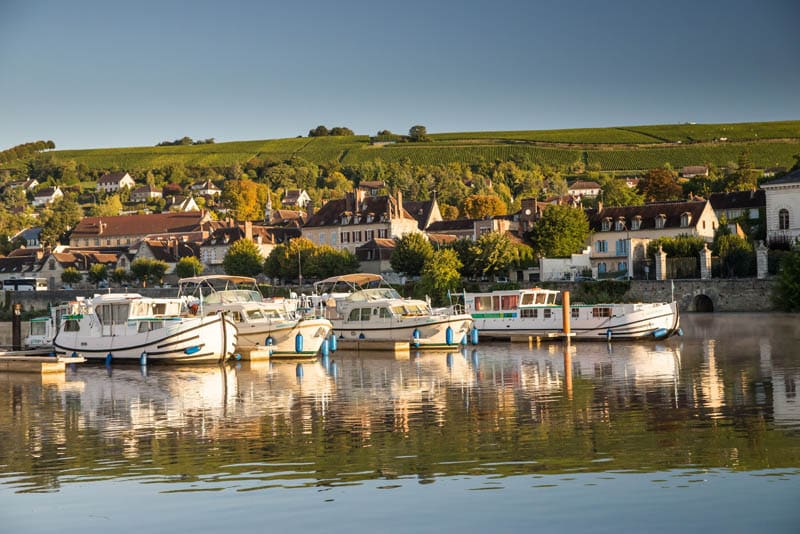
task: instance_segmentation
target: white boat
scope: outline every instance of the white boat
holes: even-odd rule
[[[464,293],[465,308],[471,315],[482,336],[501,339],[519,335],[545,335],[563,332],[563,312],[559,291],[534,288],[532,289],[508,290],[480,293]],[[654,338],[663,339],[679,332],[679,313],[677,302],[667,303],[620,303],[586,304],[575,303],[570,306],[570,326],[575,339],[590,340]]]
[[[349,340],[406,341],[419,348],[444,348],[456,346],[468,335],[473,323],[472,318],[457,307],[434,309],[425,301],[414,299],[404,299],[377,274],[360,273],[332,277],[315,283],[315,300],[323,308],[325,317],[330,320],[339,339]]]
[[[23,341],[24,348],[33,349],[47,348],[51,347],[54,335],[55,335],[52,316],[38,317],[30,319],[29,324],[29,333]]]
[[[331,322],[321,317],[305,316],[298,310],[297,301],[293,299],[263,299],[254,278],[240,276],[210,275],[180,279],[179,284],[179,296],[184,296],[191,304],[196,303],[200,315],[213,315],[223,312],[236,324],[238,335],[238,349],[257,347],[270,347],[271,356],[316,356],[332,328]]]
[[[113,293],[94,296],[90,299],[76,301],[60,307],[54,311],[58,327],[53,343],[56,354],[70,355],[74,352],[88,359],[106,359],[110,353],[113,361],[139,361],[145,352],[148,362],[158,361],[183,363],[192,362],[220,362],[233,354],[237,339],[236,327],[231,320],[220,314],[211,316],[192,315],[187,312],[184,300],[175,298],[149,298],[133,293]]]

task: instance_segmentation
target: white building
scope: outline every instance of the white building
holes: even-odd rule
[[[55,188],[50,187],[39,190],[34,196],[33,205],[35,207],[39,207],[51,204],[57,200],[63,198],[63,193],[57,185]]]
[[[767,236],[768,242],[783,240],[792,242],[800,237],[800,168],[781,177],[761,185],[766,192],[766,214]]]
[[[124,188],[132,188],[136,185],[134,179],[126,172],[117,172],[113,173],[108,173],[100,177],[97,182],[97,191],[102,191],[106,193],[111,193],[116,192]]]

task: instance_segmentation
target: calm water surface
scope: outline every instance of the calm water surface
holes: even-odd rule
[[[334,354],[332,362],[305,361],[299,378],[296,361],[191,368],[78,366],[59,379],[0,373],[0,532],[152,531],[213,532],[236,530],[373,531],[659,531],[798,532],[800,516],[800,317],[787,315],[686,315],[685,336],[663,342],[574,344],[566,353],[562,345],[485,344],[456,353],[424,353],[401,361],[385,355]]]

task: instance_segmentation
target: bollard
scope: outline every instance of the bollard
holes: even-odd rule
[[[298,333],[295,337],[295,352],[298,353],[302,353],[303,351],[303,338],[302,334]]]
[[[479,334],[478,329],[477,327],[473,327],[471,331],[471,341],[472,345],[478,345],[479,341]]]
[[[445,340],[447,345],[452,345],[453,343],[453,330],[449,325],[446,329],[445,336]]]
[[[330,350],[328,337],[322,340],[321,349],[321,353],[324,358],[328,358]]]
[[[336,352],[338,343],[336,334],[332,331],[330,332],[329,347],[329,348],[331,352]]]
[[[146,351],[143,351],[140,356],[140,365],[142,366],[146,366],[148,362],[148,356]]]
[[[571,332],[571,326],[570,322],[571,320],[570,297],[570,291],[562,291],[562,314],[563,334],[568,337]]]
[[[18,303],[14,303],[12,310],[12,350],[17,351],[22,350],[21,321],[21,314],[22,306]]]

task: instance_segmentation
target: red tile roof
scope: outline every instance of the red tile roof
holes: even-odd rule
[[[207,215],[202,212],[171,212],[156,214],[144,214],[98,217],[87,217],[81,220],[72,231],[71,238],[115,237],[120,236],[139,236],[153,234],[188,232],[201,231],[201,224]]]

